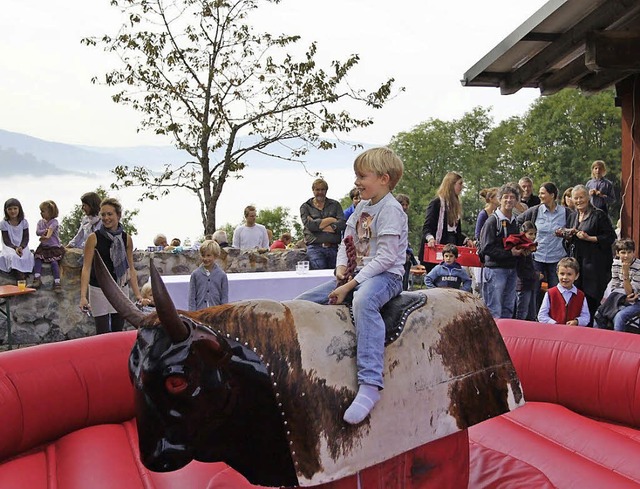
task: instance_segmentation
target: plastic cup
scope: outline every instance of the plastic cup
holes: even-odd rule
[[[309,269],[309,262],[307,261],[299,261],[296,267],[296,271],[301,274],[305,274],[308,273]],[[299,267],[300,271],[297,271]]]
[[[17,283],[18,288],[20,291],[24,291],[26,288],[26,280],[18,280]]]

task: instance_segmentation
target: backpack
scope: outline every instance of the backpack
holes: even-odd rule
[[[483,243],[482,236],[483,233],[481,232],[478,240],[477,247],[477,254],[482,265],[485,261],[485,251],[486,243]],[[497,224],[497,235],[501,235],[502,231],[498,217],[495,213],[492,213],[487,219],[482,227],[484,228],[492,217],[496,218]]]

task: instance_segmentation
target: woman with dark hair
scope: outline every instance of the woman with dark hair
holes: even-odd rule
[[[443,179],[435,197],[427,206],[419,251],[419,261],[424,265],[432,268],[434,264],[426,263],[424,255],[424,246],[435,247],[436,244],[453,244],[460,246],[466,244],[467,240],[466,236],[462,234],[461,228],[462,208],[459,197],[463,188],[463,177],[455,172],[448,172]]]
[[[478,240],[483,226],[489,216],[498,208],[500,203],[497,196],[499,188],[497,187],[488,188],[482,189],[479,194],[485,201],[485,205],[478,215],[475,230],[475,239]]]
[[[95,253],[99,254],[115,282],[120,286],[124,295],[129,298],[129,285],[138,301],[142,301],[133,260],[133,245],[131,237],[124,231],[120,221],[122,214],[121,204],[115,199],[107,198],[102,201],[100,208],[101,227],[87,238],[84,249],[84,260],[81,274],[80,297],[80,309],[86,312],[91,312],[95,321],[97,334],[123,330],[124,320],[111,305],[100,288],[92,266]]]
[[[576,258],[580,267],[580,273],[576,282],[576,286],[583,291],[586,297],[591,317],[589,325],[593,325],[593,318],[611,278],[611,272],[613,259],[612,246],[616,238],[616,235],[611,222],[607,214],[590,203],[589,189],[583,185],[578,185],[573,188],[572,195],[576,208],[576,212],[570,216],[565,234],[567,248],[570,256]]]
[[[85,243],[89,235],[96,231],[101,225],[101,221],[99,216],[101,200],[100,196],[94,192],[87,192],[81,196],[82,210],[84,213],[77,233],[71,241],[67,244],[66,248],[84,248]]]
[[[560,259],[567,256],[562,237],[557,236],[556,230],[567,227],[569,217],[572,213],[571,210],[557,203],[559,190],[553,182],[546,182],[541,185],[538,195],[541,203],[528,209],[522,214],[518,216],[518,222],[521,226],[525,221],[531,221],[537,229],[537,250],[533,253],[534,267],[543,276],[543,280],[547,282],[549,289],[558,284],[557,270],[557,264]]]

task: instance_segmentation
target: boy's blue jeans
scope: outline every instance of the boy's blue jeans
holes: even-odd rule
[[[379,310],[390,300],[402,292],[402,277],[389,272],[383,272],[360,284],[345,298],[345,303],[352,303],[356,332],[356,342],[357,346],[356,357],[358,373],[358,384],[365,384],[383,387],[385,326]],[[336,280],[331,280],[312,289],[298,296],[295,300],[306,300],[322,304],[328,304],[328,296],[336,287]]]
[[[640,300],[637,301],[629,305],[624,307],[615,315],[614,320],[614,331],[625,331],[625,326],[627,322],[632,318],[640,313]]]

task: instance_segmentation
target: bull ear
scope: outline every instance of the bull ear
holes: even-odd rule
[[[95,251],[93,261],[93,266],[98,283],[105,296],[122,317],[138,329],[141,326],[146,316],[126,297],[122,290],[113,279],[99,253]]]
[[[179,317],[172,300],[161,277],[152,260],[150,258],[150,271],[152,290],[156,310],[158,317],[166,332],[174,343],[184,341],[189,335],[189,330]]]

